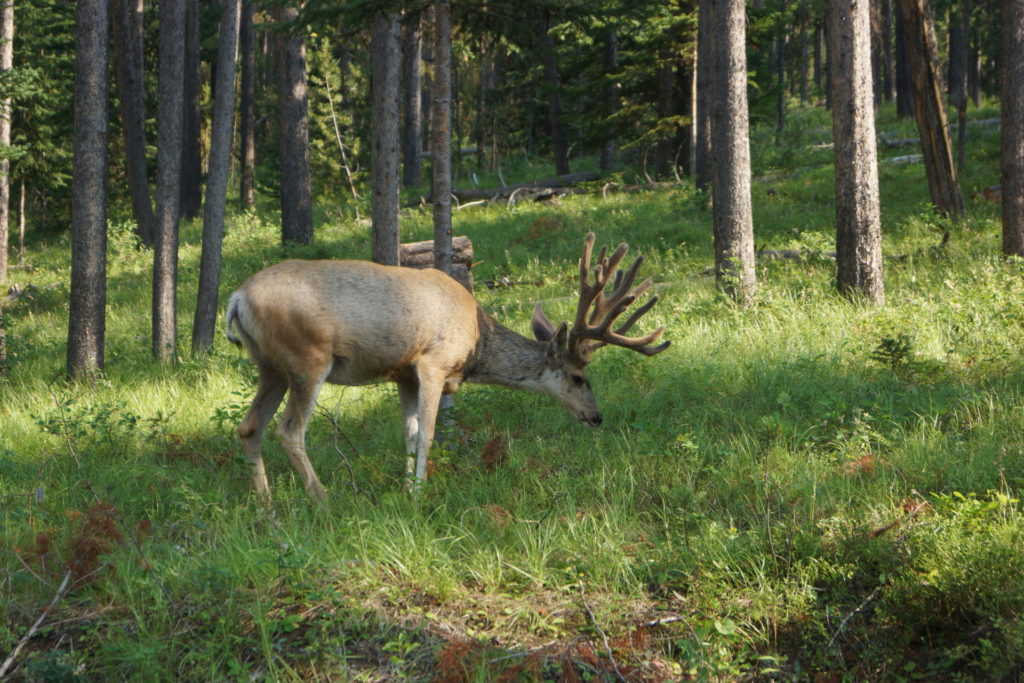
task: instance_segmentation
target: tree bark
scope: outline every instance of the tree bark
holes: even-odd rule
[[[158,154],[156,201],[156,229],[154,253],[153,290],[153,353],[156,358],[163,361],[172,361],[176,353],[176,295],[178,234],[180,215],[184,113],[182,105],[184,89],[185,7],[181,2],[161,2],[159,8]]]
[[[421,146],[422,124],[421,83],[422,42],[421,20],[420,13],[409,13],[402,21],[402,61],[403,155],[403,185],[408,188],[420,186],[422,171]]]
[[[488,40],[481,36],[479,40],[477,100],[475,109],[473,137],[477,149],[476,156],[476,166],[478,170],[484,170],[487,165],[487,143],[489,135],[488,124],[492,116],[490,101],[495,82],[495,69],[493,47],[497,40]]]
[[[432,197],[434,236],[434,267],[450,274],[452,266],[451,173],[451,71],[452,64],[451,45],[451,0],[435,0],[434,5],[435,38],[434,43],[434,65],[431,150],[432,154]]]
[[[8,264],[10,225],[10,160],[4,152],[0,160],[0,283],[6,282],[8,274]],[[14,0],[3,0],[0,10],[0,74],[8,75],[13,68],[14,14]],[[11,141],[11,101],[9,97],[0,102],[0,148],[7,148]]]
[[[899,8],[904,30],[914,90],[914,110],[920,137],[931,198],[938,210],[945,215],[957,217],[963,215],[964,207],[947,127],[947,118],[939,75],[937,51],[934,29],[925,0],[899,0]]]
[[[201,89],[202,79],[200,55],[199,6],[198,0],[185,0],[184,77],[184,107],[181,178],[181,214],[188,219],[193,219],[199,216],[202,202],[202,168],[200,131],[201,119]]]
[[[74,127],[74,166],[72,180],[72,229],[71,272],[67,358],[67,375],[72,379],[92,377],[104,367],[106,282],[106,190],[108,127],[107,110],[108,73],[108,0],[79,0],[77,7]]]
[[[255,57],[254,0],[245,0],[242,4],[239,34],[241,64],[240,103],[239,121],[240,135],[240,153],[241,161],[239,194],[241,207],[250,209],[255,203],[255,132],[254,128],[255,82]]]
[[[897,11],[895,15],[895,36],[894,45],[895,65],[895,79],[897,114],[899,118],[914,116],[913,85],[907,47],[906,33],[901,12]],[[902,0],[892,0],[898,4]]]
[[[133,215],[137,224],[136,233],[143,245],[151,247],[154,242],[154,225],[155,219],[150,194],[146,149],[145,124],[145,94],[143,44],[143,0],[115,0],[114,6],[116,14],[112,23],[113,27],[120,109],[126,156],[126,164]]]
[[[860,297],[873,304],[884,304],[884,286],[882,274],[881,232],[874,117],[869,0],[832,0],[829,50],[834,91],[833,128],[835,147],[837,287],[843,294]]]
[[[788,40],[784,29],[780,24],[776,40],[776,72],[778,92],[776,118],[776,144],[780,143],[785,130],[786,114],[786,87],[786,53]],[[784,0],[781,4],[781,11],[785,12],[786,4]]]
[[[813,81],[816,88],[819,92],[823,91],[824,86],[822,73],[823,71],[823,63],[822,46],[824,30],[824,21],[815,24],[813,31]]]
[[[884,37],[882,32],[883,24],[883,8],[878,0],[871,0],[869,22],[871,79],[874,102],[876,107],[881,104],[883,97],[883,92],[882,88],[885,51],[884,46]]]
[[[957,165],[962,171],[966,158],[966,115],[968,98],[967,93],[967,72],[970,44],[970,0],[961,0],[959,11],[951,10],[950,24],[949,90],[951,103],[958,111],[957,130]]]
[[[604,90],[603,99],[604,113],[605,117],[611,117],[616,112],[616,103],[619,88],[613,77],[618,61],[618,43],[616,30],[610,29],[607,34],[604,65],[606,78],[608,78],[608,83]],[[613,171],[616,142],[615,136],[610,133],[601,148],[599,166],[601,174],[607,174]]]
[[[747,68],[745,44],[746,13],[744,0],[711,0],[711,34],[717,38],[712,62],[712,82],[716,84],[712,116],[712,151],[714,158],[714,175],[712,190],[716,283],[740,304],[751,304],[756,292],[752,211],[750,185],[751,177],[747,96]]]
[[[370,54],[372,75],[371,80],[372,108],[371,135],[371,180],[372,258],[375,262],[388,265],[398,265],[399,231],[399,97],[400,83],[399,24],[397,14],[378,11],[373,16]]]
[[[224,218],[231,153],[231,141],[241,4],[239,0],[223,0],[219,31],[219,43],[216,71],[215,96],[208,166],[208,176],[203,216],[203,232],[197,303],[194,317],[192,347],[194,353],[206,351],[212,346],[216,319],[224,228]]]
[[[882,25],[881,29],[882,41],[882,82],[881,87],[884,100],[888,102],[895,99],[895,65],[893,39],[894,23],[893,0],[881,0],[882,4],[881,13]]]
[[[671,55],[667,53],[662,53],[658,68],[657,109],[659,119],[666,119],[675,115],[675,66],[671,60]],[[655,144],[655,175],[660,178],[670,177],[672,173],[675,151],[672,136],[666,134]]]
[[[695,187],[704,192],[709,188],[713,174],[711,151],[712,122],[711,118],[712,104],[712,76],[713,38],[711,22],[712,0],[699,0],[696,77],[696,106],[694,167],[693,171]]]
[[[677,146],[676,159],[685,175],[692,176],[693,172],[694,141],[695,129],[694,123],[695,117],[695,51],[691,50],[683,60],[676,74],[679,94],[677,109],[677,113],[684,117],[687,122],[681,126],[674,142]]]
[[[566,135],[562,120],[561,93],[561,83],[554,41],[549,30],[550,20],[546,10],[540,20],[539,34],[541,42],[540,55],[543,68],[548,104],[548,116],[554,162],[556,174],[561,175],[570,173]]]
[[[1003,247],[1003,254],[1024,257],[1024,5],[1018,0],[1002,0],[1002,11],[1001,120],[1001,168]]]
[[[307,98],[306,53],[304,36],[293,28],[279,35],[277,45],[278,106],[281,168],[280,191],[282,243],[292,242],[300,244],[311,243],[313,235],[312,192],[309,159],[308,107]],[[298,16],[298,9],[293,6],[281,6],[277,12],[277,20],[282,23],[294,22]]]

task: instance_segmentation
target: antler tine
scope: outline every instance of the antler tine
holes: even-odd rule
[[[630,348],[646,355],[654,355],[669,347],[669,341],[655,346],[650,345],[664,332],[664,327],[642,336],[633,338],[625,336],[626,332],[657,303],[658,297],[654,296],[636,311],[621,325],[613,331],[611,327],[617,318],[642,294],[652,286],[651,280],[647,279],[634,288],[633,283],[643,262],[643,257],[637,257],[626,272],[619,271],[618,266],[629,248],[626,243],[620,244],[609,258],[605,257],[607,250],[603,246],[593,267],[594,283],[589,283],[591,255],[595,237],[591,232],[585,240],[583,254],[580,263],[581,275],[580,296],[575,323],[569,337],[570,351],[585,364],[593,350],[609,344]],[[613,273],[615,277],[611,292],[606,296],[604,291]]]
[[[616,271],[611,293],[605,296],[603,292],[597,297],[597,301],[588,321],[592,324],[603,317],[611,307],[618,303],[629,291],[640,267],[643,262],[643,256],[638,256],[626,272]],[[639,287],[631,292],[634,296],[638,296],[649,287],[650,283]]]

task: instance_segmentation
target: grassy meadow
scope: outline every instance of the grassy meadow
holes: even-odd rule
[[[402,488],[405,463],[397,392],[393,386],[325,387],[307,436],[310,458],[329,492],[323,504],[310,500],[274,436],[264,446],[273,502],[269,510],[255,499],[235,429],[255,389],[255,367],[221,335],[207,357],[191,357],[188,346],[198,272],[200,223],[183,226],[179,298],[180,361],[167,367],[153,362],[150,351],[150,253],[136,248],[126,221],[111,220],[106,372],[95,384],[68,385],[64,378],[69,247],[68,235],[32,242],[25,269],[11,275],[23,294],[3,304],[10,359],[0,397],[0,658],[6,658],[42,614],[45,618],[14,660],[13,680],[566,680],[1018,680],[1024,658],[1024,389],[1024,262],[1001,259],[999,209],[982,191],[998,182],[999,136],[992,108],[976,111],[962,183],[969,214],[957,225],[932,212],[922,165],[890,162],[915,148],[879,148],[887,305],[878,309],[847,300],[834,292],[833,172],[828,112],[792,112],[786,139],[776,145],[773,127],[753,132],[755,233],[758,249],[800,251],[804,259],[758,260],[758,303],[744,310],[715,290],[709,202],[687,186],[644,192],[574,195],[556,203],[474,206],[454,213],[455,232],[473,240],[477,300],[503,323],[526,335],[535,301],[556,321],[573,316],[579,250],[588,230],[604,245],[628,241],[662,297],[642,326],[665,325],[673,346],[653,359],[613,347],[597,352],[589,372],[605,414],[602,428],[583,428],[548,397],[468,384],[457,394],[453,428],[433,455],[430,480],[413,496]],[[285,257],[367,258],[370,229],[322,199],[314,246],[282,249],[272,201],[261,210],[228,217],[221,299],[250,274]],[[403,212],[403,240],[430,238],[430,207]],[[897,139],[917,134],[885,109],[878,130]]]

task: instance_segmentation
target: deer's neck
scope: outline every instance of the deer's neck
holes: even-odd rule
[[[525,337],[509,329],[481,310],[479,323],[480,337],[473,359],[467,368],[464,377],[467,382],[493,384],[529,390],[542,390],[541,377],[544,371],[548,345]]]

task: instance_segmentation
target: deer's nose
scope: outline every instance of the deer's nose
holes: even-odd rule
[[[587,426],[595,427],[601,425],[603,419],[601,413],[597,413],[589,414],[583,413],[580,417],[581,422]]]

